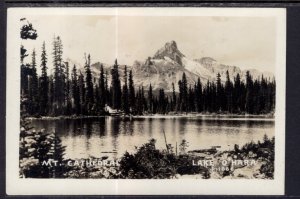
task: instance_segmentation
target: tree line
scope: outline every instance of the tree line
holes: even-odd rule
[[[36,52],[34,49],[31,54],[31,63],[24,64],[24,57],[28,56],[25,49],[21,46],[21,98],[24,102],[21,108],[32,116],[81,115],[103,115],[107,114],[106,105],[127,114],[141,115],[144,114],[166,114],[172,112],[188,112],[231,113],[265,114],[273,112],[275,108],[275,90],[276,84],[275,79],[271,80],[263,77],[254,80],[248,70],[246,73],[246,81],[242,81],[238,73],[232,80],[227,70],[225,84],[221,80],[221,75],[217,74],[216,81],[207,81],[205,85],[199,80],[193,84],[188,84],[185,72],[177,85],[172,84],[172,93],[166,93],[164,89],[159,89],[158,93],[153,91],[151,83],[148,88],[140,87],[137,88],[134,84],[134,78],[132,72],[125,67],[123,76],[120,76],[118,63],[116,59],[110,73],[104,71],[103,65],[100,66],[100,73],[99,77],[94,77],[91,71],[91,59],[90,55],[85,55],[84,72],[77,69],[76,65],[70,67],[68,62],[64,62],[62,57],[63,53],[63,46],[60,36],[53,37],[52,47],[53,67],[53,72],[48,75],[48,56],[44,42],[41,49],[41,75],[37,75]],[[179,93],[175,91],[175,86],[178,86]],[[125,82],[121,85],[121,79]],[[111,80],[108,84],[109,76]]]

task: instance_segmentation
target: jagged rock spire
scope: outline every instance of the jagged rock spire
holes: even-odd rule
[[[178,49],[177,44],[176,42],[172,40],[172,41],[166,43],[162,48],[157,51],[153,57],[155,59],[164,59],[164,57],[168,57],[179,64],[182,65],[182,60],[181,60],[184,56]]]

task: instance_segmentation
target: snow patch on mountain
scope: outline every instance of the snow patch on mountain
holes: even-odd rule
[[[132,70],[134,83],[137,88],[142,87],[146,90],[148,90],[151,83],[153,90],[161,89],[161,88],[168,92],[172,91],[172,83],[174,83],[176,92],[178,89],[178,81],[182,79],[182,74],[185,73],[189,84],[193,85],[199,77],[203,85],[208,81],[215,81],[218,73],[220,73],[222,82],[225,82],[226,78],[226,71],[228,71],[232,82],[234,77],[239,73],[243,81],[245,81],[245,75],[247,70],[241,70],[239,67],[222,64],[213,58],[209,57],[203,57],[199,59],[190,59],[180,52],[175,41],[167,42],[167,43],[155,53],[153,57],[146,58],[145,61],[135,61],[132,66],[127,66],[127,71]],[[103,64],[104,72],[108,74],[108,82],[110,82],[112,65],[99,62],[97,62],[91,65],[91,70],[94,77],[99,77],[101,64],[102,66]],[[272,73],[264,72],[263,73],[255,69],[250,69],[248,70],[254,79],[261,78],[262,75],[268,78],[273,78],[274,76]],[[125,65],[119,65],[119,70],[121,83],[124,84],[124,73]],[[77,67],[81,72],[84,72],[84,66],[73,62],[69,58],[68,62],[71,67],[75,63]]]

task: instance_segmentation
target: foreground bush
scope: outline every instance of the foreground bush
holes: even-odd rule
[[[135,154],[125,153],[120,162],[120,168],[121,176],[119,177],[126,178],[138,179],[149,178],[159,179],[168,178],[173,178],[177,174],[187,174],[206,173],[207,169],[203,167],[198,166],[196,167],[192,165],[192,157],[188,155],[180,155],[178,156],[168,150],[160,150],[156,149],[155,144],[156,141],[153,139],[139,148]]]

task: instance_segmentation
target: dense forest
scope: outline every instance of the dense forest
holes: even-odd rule
[[[110,73],[105,72],[101,65],[99,77],[93,76],[91,70],[91,59],[90,55],[85,55],[84,73],[75,66],[71,66],[63,60],[63,44],[60,37],[56,35],[53,39],[51,55],[54,63],[48,63],[48,53],[44,42],[41,48],[41,65],[37,66],[36,60],[37,58],[35,48],[31,54],[31,63],[24,63],[24,58],[28,56],[27,51],[24,46],[21,46],[21,110],[25,112],[30,116],[87,115],[108,115],[107,106],[128,115],[190,113],[190,112],[205,113],[225,113],[248,114],[262,114],[273,113],[275,108],[275,90],[276,84],[275,79],[267,79],[262,76],[260,79],[253,79],[249,72],[246,73],[246,80],[242,81],[239,73],[234,77],[230,77],[227,70],[225,83],[221,81],[221,75],[217,74],[216,81],[201,82],[200,79],[192,85],[188,83],[184,72],[180,81],[172,84],[173,88],[173,92],[167,94],[163,89],[159,89],[159,92],[154,92],[150,83],[149,88],[143,87],[136,87],[134,84],[134,79],[132,71],[125,66],[124,75],[120,76],[119,71],[119,66],[116,59]],[[38,36],[31,24],[21,28],[21,39],[34,39]],[[48,64],[52,64],[53,72],[48,75]],[[41,67],[41,75],[37,74],[37,67]],[[175,87],[178,87],[179,92],[175,92]]]

